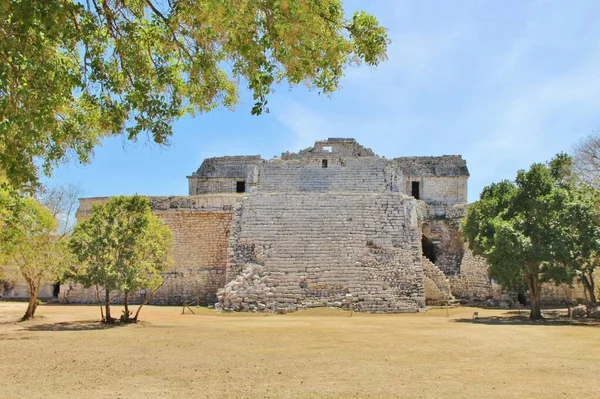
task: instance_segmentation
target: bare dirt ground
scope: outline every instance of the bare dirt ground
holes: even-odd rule
[[[29,322],[17,322],[25,308],[25,303],[0,303],[0,398],[66,397],[107,398],[146,397],[199,397],[222,398],[310,397],[511,398],[600,398],[600,328],[596,325],[570,325],[564,320],[532,324],[510,311],[457,308],[448,310],[435,309],[423,314],[381,315],[353,314],[339,310],[321,309],[285,315],[243,314],[218,314],[211,310],[192,308],[198,313],[181,315],[181,307],[147,307],[141,313],[142,322],[136,325],[108,327],[98,323],[99,309],[91,306],[44,305],[38,308],[38,318]],[[479,320],[472,320],[473,311],[479,311]]]

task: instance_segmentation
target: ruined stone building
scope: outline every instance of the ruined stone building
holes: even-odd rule
[[[411,312],[423,310],[427,304],[447,303],[457,300],[472,302],[506,300],[488,279],[486,264],[466,250],[459,233],[459,222],[465,212],[469,171],[461,156],[382,158],[352,139],[330,138],[297,153],[284,152],[280,158],[265,160],[258,156],[230,156],[206,159],[197,171],[188,176],[189,196],[149,197],[153,211],[173,230],[175,267],[165,275],[165,284],[154,299],[155,303],[176,305],[195,300],[231,310],[294,310],[307,307],[328,306],[351,307],[356,310],[375,312]],[[66,281],[60,288],[60,300],[67,302],[95,302],[95,292]],[[90,212],[92,204],[105,201],[109,198],[81,198],[78,217],[84,217]]]

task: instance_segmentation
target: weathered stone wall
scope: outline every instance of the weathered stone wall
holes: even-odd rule
[[[501,286],[492,282],[488,275],[488,266],[486,262],[482,257],[476,256],[465,246],[461,264],[460,265],[460,274],[449,277],[453,295],[463,304],[482,306],[493,306],[508,307],[514,305],[516,301],[516,296],[512,294],[504,292]]]
[[[329,138],[329,139],[315,142],[314,146],[308,148],[295,153],[286,152],[281,154],[281,159],[286,160],[292,160],[315,156],[332,155],[344,157],[364,157],[377,156],[371,149],[363,147],[355,139],[349,138]]]
[[[436,157],[405,157],[393,159],[391,162],[398,166],[404,176],[404,184],[403,191],[408,195],[412,195],[412,182],[419,182],[419,199],[427,201],[433,201],[451,204],[462,203],[467,203],[467,181],[469,174],[465,161],[461,156],[455,155],[447,155]]]
[[[198,178],[189,178],[190,188],[190,193],[198,194],[211,193],[236,193],[237,182],[246,180],[242,178],[239,179],[235,178],[212,178],[208,179]]]
[[[328,160],[328,167],[322,168],[322,157],[288,161],[273,161],[264,163],[260,170],[260,182],[256,188],[256,192],[370,192],[374,193],[392,191],[389,185],[385,180],[385,160],[376,157],[343,159],[331,155]]]
[[[422,262],[424,277],[424,282],[426,305],[447,305],[453,303],[455,299],[452,293],[450,284],[444,273],[434,264],[425,257],[422,257]]]
[[[488,275],[489,266],[483,258],[475,255],[465,246],[463,259],[460,266],[460,274],[449,277],[453,295],[462,303],[481,306],[513,306],[518,304],[516,293],[505,291],[500,285],[493,282]],[[567,300],[573,303],[582,303],[586,301],[586,295],[583,287],[576,279],[572,288],[565,285],[557,286],[551,283],[542,284],[541,296],[542,304],[546,306],[560,305],[564,306]],[[600,282],[600,271],[596,277]]]
[[[554,284],[543,284],[541,292],[542,300],[542,304],[547,305],[565,305],[568,300],[571,303],[584,303],[588,300],[586,292],[583,285],[576,278],[572,287],[563,284],[558,286]],[[597,285],[600,281],[600,270],[596,270],[594,274],[595,281]],[[596,299],[600,298],[600,287],[597,286],[596,291]]]
[[[404,174],[408,176],[460,176],[469,177],[469,172],[465,160],[459,155],[444,155],[440,156],[429,156],[401,157],[391,160],[402,168]]]
[[[198,299],[202,303],[216,303],[216,291],[224,286],[227,263],[227,250],[234,206],[241,196],[167,197],[150,197],[154,213],[169,226],[173,234],[173,253],[174,267],[164,274],[165,283],[153,299],[151,303],[179,305],[184,301]],[[85,289],[79,285],[66,281],[61,287],[60,301],[72,303],[92,303],[96,301],[96,289]],[[98,199],[83,199],[78,217],[88,217],[91,203],[98,203]],[[144,291],[134,294],[133,302],[143,300],[148,293]],[[120,295],[115,294],[115,301],[121,301]]]
[[[240,200],[241,196],[234,194],[216,194],[214,195],[180,196],[147,196],[153,211],[177,210],[178,209],[184,210],[215,211],[230,211],[236,203]],[[91,209],[94,204],[105,203],[109,201],[111,197],[89,197],[89,198],[79,198],[79,206],[76,216],[78,220],[86,219],[91,213]]]
[[[250,186],[256,182],[257,174],[257,168],[263,161],[260,156],[229,156],[223,157],[209,158],[205,160],[197,171],[188,177],[189,191],[190,195],[213,193],[233,193],[237,192],[237,182],[244,182]]]
[[[430,239],[432,241],[434,248],[435,265],[445,274],[449,276],[460,273],[460,267],[463,255],[463,240],[459,228],[459,220],[453,219],[433,219],[423,223],[421,227],[423,236]]]
[[[0,280],[0,300],[28,300],[29,296],[26,284],[18,276],[13,278],[8,278],[5,280]],[[46,301],[54,299],[53,293],[54,293],[54,284],[43,283],[37,298]]]
[[[239,210],[239,222],[231,238],[230,259],[231,281],[218,296],[224,308],[238,310],[273,308],[293,310],[303,307],[352,305],[355,310],[379,312],[419,311],[425,304],[420,243],[414,200],[395,193],[378,194],[356,193],[295,193],[252,194]]]
[[[467,199],[467,177],[435,177],[413,176],[405,176],[404,191],[407,195],[411,195],[412,187],[412,182],[419,182],[420,191],[420,199],[427,201],[437,201],[452,204],[459,203],[466,203]]]

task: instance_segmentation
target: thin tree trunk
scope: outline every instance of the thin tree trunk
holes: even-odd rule
[[[541,311],[541,287],[539,281],[539,276],[534,270],[526,279],[529,294],[530,298],[530,319],[535,321],[543,318]]]
[[[26,281],[28,289],[29,298],[27,310],[22,318],[23,321],[28,320],[34,318],[35,313],[38,303],[37,298],[39,291],[40,281],[36,281],[33,279],[26,277]]]
[[[27,310],[22,318],[23,321],[28,320],[34,318],[35,312],[38,304],[37,299],[38,292],[37,290],[33,290],[30,288],[29,294],[29,298]]]
[[[96,296],[97,302],[99,305],[100,310],[101,314],[101,318],[102,322],[105,322],[106,320],[104,316],[104,313],[100,298],[99,293],[99,289],[98,285],[95,286],[96,290]]]
[[[138,316],[143,306],[149,303],[156,294],[164,284],[164,279],[163,282],[161,282],[160,286],[155,289],[138,308],[133,319],[133,320],[136,324],[138,320]]]
[[[571,313],[571,305],[569,297],[568,292],[567,286],[564,284],[562,284],[560,285],[564,292],[565,296],[565,302],[567,307],[568,313],[567,313],[570,317]]]
[[[128,322],[130,318],[130,314],[129,310],[128,303],[129,292],[125,292],[124,295],[124,321],[127,322]]]
[[[110,292],[105,286],[105,303],[106,317],[106,321],[107,323],[111,323],[115,320],[111,317],[110,308]]]
[[[585,273],[580,276],[580,279],[587,293],[587,295],[591,304],[595,304],[596,302],[595,289],[595,284],[592,273]]]

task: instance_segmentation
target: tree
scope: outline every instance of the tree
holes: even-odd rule
[[[145,304],[163,283],[160,273],[166,271],[171,265],[170,253],[172,245],[172,235],[170,230],[162,221],[152,214],[148,199],[138,196],[127,197],[122,196],[111,198],[106,204],[97,204],[92,207],[92,216],[76,225],[70,241],[70,247],[80,263],[75,269],[75,279],[86,287],[97,286],[103,287],[105,294],[105,322],[114,323],[110,310],[110,293],[116,291],[124,293],[124,321],[137,321],[141,305],[133,318],[129,309],[129,295],[142,287],[152,292]]]
[[[59,239],[54,233],[57,223],[51,213],[34,199],[27,197],[18,197],[2,189],[0,193],[0,209],[2,232],[0,236],[0,262],[8,268],[15,268],[22,276],[26,284],[29,296],[28,307],[22,319],[27,320],[34,317],[37,306],[37,298],[43,281],[55,281],[63,274],[68,264],[69,254],[65,242]]]
[[[204,113],[220,106],[232,108],[237,101],[237,88],[242,79],[256,100],[251,112],[255,115],[267,110],[267,98],[274,84],[287,81],[291,87],[302,83],[325,94],[336,91],[346,66],[363,62],[373,67],[384,59],[389,41],[385,29],[379,26],[376,17],[358,11],[349,20],[345,20],[341,0],[122,0],[15,0],[0,2],[0,162],[0,170],[6,170],[8,180],[17,188],[39,182],[35,159],[41,159],[44,173],[50,173],[54,165],[74,154],[81,162],[88,162],[93,149],[103,137],[124,133],[128,139],[135,139],[144,131],[157,143],[167,145],[174,120],[186,114]]]
[[[48,186],[42,186],[37,195],[39,202],[49,210],[58,223],[56,233],[61,239],[68,236],[72,233],[75,223],[75,213],[79,202],[79,198],[83,196],[83,191],[81,187],[71,184]]]
[[[573,157],[573,169],[580,179],[591,187],[597,190],[600,189],[600,132],[595,132],[579,141],[579,143],[574,146]]]
[[[584,257],[600,250],[600,231],[595,223],[593,202],[579,191],[570,176],[570,157],[560,154],[547,164],[533,164],[528,171],[520,170],[514,183],[506,180],[486,187],[481,194],[479,201],[470,205],[463,226],[464,236],[473,252],[484,257],[490,265],[489,275],[507,288],[517,291],[525,285],[529,294],[531,306],[530,318],[534,320],[541,318],[541,284],[545,281],[553,281],[558,284],[572,282],[578,262]]]
[[[595,132],[580,141],[574,148],[574,170],[576,177],[582,184],[582,190],[586,192],[592,199],[596,205],[596,214],[593,220],[600,226],[600,183],[600,132]],[[580,258],[579,267],[576,272],[586,291],[591,304],[595,304],[597,300],[596,295],[596,287],[594,279],[594,272],[600,262],[600,254],[593,252],[581,255]]]

